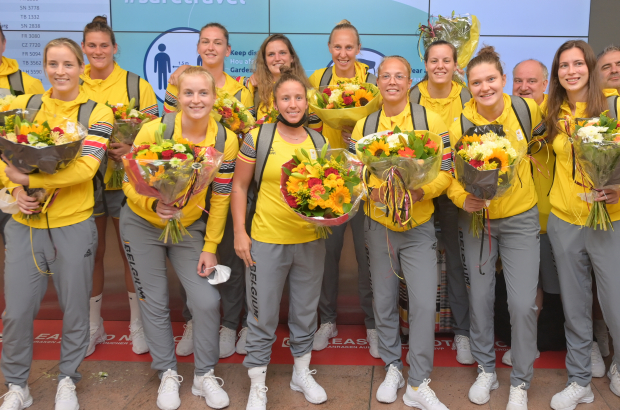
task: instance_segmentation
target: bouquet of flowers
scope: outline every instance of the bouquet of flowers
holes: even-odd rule
[[[466,191],[481,199],[487,200],[487,207],[491,199],[496,199],[505,194],[512,186],[514,178],[517,173],[517,169],[524,152],[517,152],[505,135],[502,125],[484,125],[469,128],[456,144],[455,149],[456,153],[454,159],[456,178]],[[477,238],[484,227],[484,211],[473,212],[470,231]]]
[[[40,123],[35,119],[39,110],[15,110],[15,114],[4,116],[4,126],[0,126],[0,149],[10,163],[21,171],[28,174],[38,172],[53,174],[67,166],[81,156],[83,141],[87,137],[88,130],[77,122],[62,118],[55,118],[51,120],[55,125],[52,129],[48,121]],[[41,204],[48,202],[49,207],[50,192],[43,188],[31,188],[25,187],[27,195],[37,198]],[[39,214],[23,215],[24,219],[38,218]],[[48,119],[54,115],[47,115]]]
[[[236,134],[245,134],[251,129],[255,122],[253,117],[247,108],[234,97],[219,88],[217,91],[217,99],[211,112],[216,120]]]
[[[382,99],[379,90],[375,85],[368,83],[361,83],[357,78],[348,83],[340,82],[335,85],[331,85],[316,93],[309,99],[310,106],[320,119],[326,124],[335,129],[342,130],[344,126],[353,127],[357,121],[376,111],[381,107]]]
[[[122,104],[111,105],[107,104],[112,110],[114,114],[115,121],[111,138],[111,142],[127,144],[132,145],[139,131],[144,124],[152,120],[157,118],[155,115],[141,112],[135,109],[135,99],[131,99],[128,105]],[[107,184],[107,188],[117,189],[121,189],[124,175],[124,170],[122,162],[113,162],[113,168],[111,177]]]
[[[432,43],[438,40],[444,40],[449,42],[457,48],[458,58],[457,64],[461,68],[465,68],[472,57],[478,45],[480,30],[480,24],[475,15],[455,16],[454,10],[450,17],[440,16],[431,16],[428,21],[428,25],[419,24],[419,30],[420,34],[418,42],[418,50],[421,60],[424,60],[420,45],[422,41],[425,49]]]
[[[309,154],[305,149],[297,150],[293,158],[282,166],[281,183],[282,198],[301,218],[316,225],[318,237],[325,238],[331,231],[329,227],[343,224],[352,218],[357,211],[364,192],[360,177],[362,165],[355,156],[343,149],[333,149],[329,150],[326,144],[318,156],[312,150]]]
[[[410,221],[409,212],[411,205],[410,190],[415,190],[427,184],[436,178],[441,168],[443,140],[438,135],[427,131],[402,131],[397,127],[392,131],[384,131],[366,136],[358,141],[358,150],[362,161],[367,167],[370,173],[382,181],[382,185],[385,189],[384,201],[394,220],[404,227]]]
[[[608,112],[606,111],[597,118],[577,119],[572,136],[572,140],[575,158],[577,159],[576,165],[582,180],[579,184],[585,188],[589,188],[593,191],[599,191],[605,188],[617,188],[620,183],[620,128],[616,119],[608,117]],[[586,226],[596,230],[599,224],[602,230],[613,229],[605,201],[592,201],[593,192],[581,195],[583,200],[593,203],[586,221]],[[570,120],[566,119],[565,123],[570,125]]]
[[[139,194],[155,198],[168,205],[178,207],[179,211],[168,221],[159,239],[166,243],[169,236],[174,245],[183,240],[183,235],[189,234],[181,222],[182,208],[188,203],[192,196],[198,194],[207,188],[214,179],[223,159],[223,154],[211,147],[206,148],[195,146],[185,139],[173,140],[164,140],[162,136],[166,128],[166,124],[160,124],[158,129],[155,133],[155,143],[139,145],[130,153],[123,157],[126,174],[129,182]]]
[[[279,114],[279,112],[274,106],[269,112],[260,119],[256,120],[255,125],[255,127],[264,124],[275,123]]]

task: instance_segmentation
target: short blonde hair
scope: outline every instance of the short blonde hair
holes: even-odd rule
[[[210,84],[213,95],[216,95],[216,89],[215,82],[213,77],[206,68],[199,66],[191,66],[184,71],[179,77],[178,82],[178,88],[180,93],[182,81],[189,76],[203,76],[207,81]]]
[[[383,57],[383,58],[377,69],[377,76],[379,76],[381,72],[383,66],[386,61],[393,59],[395,59],[401,62],[405,65],[407,72],[407,79],[411,79],[411,66],[409,62],[404,57],[397,55],[393,55],[391,56],[387,56]]]
[[[73,40],[68,38],[58,38],[53,40],[52,40],[45,46],[43,56],[43,62],[44,66],[47,66],[47,53],[50,48],[57,47],[67,47],[75,56],[77,60],[79,66],[84,66],[85,61],[81,47]]]

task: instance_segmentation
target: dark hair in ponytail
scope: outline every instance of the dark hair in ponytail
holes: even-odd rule
[[[308,87],[306,83],[302,79],[298,77],[290,67],[286,66],[280,66],[280,72],[281,74],[279,78],[273,86],[273,90],[274,102],[276,98],[277,91],[285,82],[292,81],[299,83],[304,89],[304,95],[307,96],[308,91]]]
[[[92,22],[87,24],[84,29],[83,34],[83,42],[86,42],[85,38],[88,33],[93,32],[102,32],[107,33],[110,37],[112,45],[116,47],[116,42],[114,33],[110,26],[108,25],[106,16],[96,16],[92,21]]]
[[[502,75],[504,75],[503,65],[501,61],[498,53],[496,52],[494,47],[485,44],[482,49],[480,49],[475,57],[468,63],[466,72],[468,77],[468,75],[471,69],[480,64],[487,63],[494,65],[500,73]]]

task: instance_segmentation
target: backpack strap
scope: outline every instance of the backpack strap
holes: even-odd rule
[[[127,89],[127,93],[129,101],[131,101],[131,99],[135,99],[135,106],[139,111],[140,105],[140,76],[134,73],[127,71],[126,85]]]
[[[78,112],[78,116],[77,118],[78,122],[82,125],[87,129],[89,129],[89,120],[92,113],[97,104],[95,101],[89,99],[86,103],[80,105]]]
[[[260,187],[264,170],[270,150],[271,149],[276,129],[276,123],[270,123],[268,124],[263,124],[260,126],[256,141],[256,162],[254,176],[254,183],[258,191]]]
[[[218,151],[224,153],[227,136],[225,127],[220,123],[218,121],[217,126],[218,128],[215,141],[214,148]],[[205,197],[204,209],[210,212],[210,202],[212,195],[212,188],[211,183],[207,189]],[[200,220],[206,223],[208,219],[209,215],[207,212],[203,212],[200,217]],[[173,124],[172,128],[175,126]]]
[[[162,137],[164,139],[172,139],[173,133],[174,135],[175,124],[175,120],[177,113],[178,112],[172,112],[170,113],[166,113],[162,116],[161,123],[165,124],[166,128]]]
[[[518,96],[510,96],[512,103],[512,108],[516,116],[521,128],[524,132],[526,136],[527,143],[531,142],[532,134],[532,124],[531,113],[527,104],[523,98]]]
[[[84,81],[80,76],[79,83],[80,86],[84,84]]]
[[[377,76],[369,72],[367,74],[366,81],[364,82],[369,83],[375,85],[377,85]]]
[[[409,95],[410,97],[410,102],[417,104],[420,104],[421,98],[421,93],[419,89],[418,85],[417,85],[410,89]]]
[[[366,136],[377,132],[378,128],[380,115],[383,109],[381,109],[372,113],[366,117],[363,128],[363,135]]]
[[[26,109],[34,110],[38,110],[41,108],[42,104],[42,94],[37,94],[31,96],[26,105]]]
[[[410,107],[412,119],[414,130],[429,130],[426,112],[426,108],[418,104],[410,103]]]
[[[259,94],[258,89],[255,89],[253,98],[254,106],[254,110],[256,111],[256,115],[258,115],[259,106],[260,102],[260,98]]]
[[[464,114],[461,114],[461,135],[464,135],[465,131],[475,126],[471,121],[464,116]]]
[[[466,103],[470,101],[472,97],[470,92],[467,87],[463,86],[462,87],[460,94],[461,102],[463,108],[464,108]]]
[[[322,149],[325,144],[325,138],[318,132],[314,130],[304,126],[304,128],[311,138],[311,139],[316,150],[319,151]]]
[[[8,75],[7,78],[10,86],[15,94],[16,95],[21,95],[25,94],[25,90],[23,82],[22,71],[18,69],[17,71]]]
[[[609,109],[610,117],[616,119],[618,119],[618,113],[617,108],[618,96],[613,95],[608,97],[607,96],[607,101]]]
[[[330,84],[332,77],[332,67],[327,67],[324,72],[320,80],[319,85],[319,90],[323,89],[323,88],[328,86]]]
[[[108,215],[108,211],[107,202],[105,196],[105,183],[104,176],[107,169],[107,155],[105,155],[100,163],[100,165],[93,178],[93,187],[95,202],[102,201],[105,215]],[[78,110],[77,121],[88,130],[89,128],[89,121],[92,113],[97,104],[95,101],[89,99],[88,101],[80,105]]]
[[[241,88],[237,93],[235,93],[234,97],[240,102],[241,102],[242,90]]]

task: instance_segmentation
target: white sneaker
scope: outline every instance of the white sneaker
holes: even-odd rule
[[[224,383],[223,379],[214,376],[214,371],[213,369],[201,377],[194,375],[192,390],[192,394],[201,397],[205,397],[207,406],[216,409],[221,409],[227,407],[230,403],[229,397],[222,387]]]
[[[504,354],[502,358],[502,363],[508,366],[512,366],[511,352],[511,348],[504,353]],[[535,357],[536,359],[540,358],[540,353],[538,350],[537,353]]]
[[[194,353],[193,336],[193,321],[189,320],[184,326],[184,332],[182,338],[178,343],[176,349],[176,354],[180,356],[188,356]]]
[[[577,404],[584,403],[592,403],[594,400],[594,396],[589,383],[587,387],[583,387],[574,382],[573,382],[563,390],[553,396],[550,405],[555,410],[572,410],[576,408]]]
[[[238,335],[239,337],[235,349],[238,354],[247,355],[246,345],[247,341],[247,337],[248,327],[243,327],[239,333]]]
[[[616,396],[620,396],[620,376],[616,363],[613,363],[610,368],[607,374],[607,375],[610,380],[610,389]]]
[[[591,357],[591,367],[592,377],[600,378],[604,377],[606,368],[604,361],[602,356],[597,342],[593,342],[592,346]]]
[[[456,360],[461,364],[466,365],[474,364],[475,362],[471,352],[470,340],[469,337],[461,335],[455,335],[454,341],[452,346],[452,350],[457,350]]]
[[[33,404],[33,399],[30,394],[28,386],[22,389],[20,386],[12,384],[8,384],[9,391],[0,397],[5,399],[0,407],[0,410],[22,410],[29,407]]]
[[[329,339],[338,336],[338,331],[335,324],[329,322],[321,325],[320,327],[314,335],[313,348],[314,351],[319,351],[324,349],[329,345]]]
[[[498,388],[499,384],[497,378],[496,372],[490,373],[486,373],[482,365],[479,365],[478,368],[480,371],[474,383],[469,390],[468,397],[471,402],[481,405],[487,403],[490,399],[490,392]]]
[[[303,373],[299,375],[296,371],[294,366],[293,368],[293,372],[290,384],[290,388],[295,391],[303,393],[307,401],[313,404],[319,404],[327,401],[327,396],[325,390],[314,380],[313,376],[317,371],[312,369],[312,371],[308,368],[303,369]]]
[[[428,386],[431,380],[426,378],[416,391],[412,386],[408,386],[403,397],[404,404],[410,407],[415,407],[424,410],[449,410],[443,403],[442,404],[436,396],[434,391]]]
[[[219,358],[226,358],[234,354],[235,352],[236,331],[221,325],[219,333],[219,348],[220,352],[219,354]]]
[[[55,410],[79,410],[79,405],[77,397],[75,391],[76,388],[71,378],[70,377],[66,377],[59,382],[55,399]]]
[[[378,334],[376,329],[367,329],[367,341],[369,345],[369,352],[372,357],[376,358],[380,358],[380,357],[378,349]]]
[[[140,319],[136,319],[129,327],[130,331],[130,335],[129,338],[132,342],[132,351],[136,354],[144,354],[150,352],[146,342],[142,322]]]
[[[527,395],[527,391],[525,388],[525,383],[520,384],[522,385],[516,386],[511,386],[510,391],[509,400],[507,405],[506,410],[528,410],[527,403],[528,402]]]
[[[396,366],[390,364],[388,371],[384,380],[379,387],[376,394],[376,397],[379,402],[386,403],[393,403],[397,398],[397,390],[405,386],[405,382],[401,372]]]
[[[162,410],[175,410],[179,408],[181,404],[179,393],[180,384],[183,380],[183,377],[177,374],[177,372],[169,368],[167,371],[163,373],[158,391],[157,404],[158,408]]]
[[[247,405],[245,410],[266,410],[267,398],[266,394],[268,389],[265,385],[259,384],[251,386]]]
[[[100,325],[96,328],[90,328],[90,338],[89,345],[87,350],[86,357],[87,357],[94,353],[96,345],[103,343],[106,341],[107,336],[104,329],[103,323],[103,319],[100,317]]]

